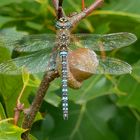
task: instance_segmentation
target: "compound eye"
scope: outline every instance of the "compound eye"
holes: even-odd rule
[[[63,22],[63,18],[60,18],[59,21],[62,22]]]
[[[67,22],[68,20],[64,17],[63,17],[58,20],[61,22]]]
[[[60,27],[59,23],[56,23],[55,27],[59,29],[60,29]]]

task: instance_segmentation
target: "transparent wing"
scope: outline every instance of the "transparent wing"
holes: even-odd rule
[[[93,34],[77,34],[73,35],[72,39],[71,44],[70,46],[75,47],[82,47],[89,48],[96,51],[107,51],[115,49],[115,48],[119,48],[127,46],[133,43],[137,40],[137,38],[134,34],[125,32],[121,32],[123,33],[116,33],[103,35]]]
[[[25,68],[29,73],[34,74],[32,73],[36,73],[52,70],[56,69],[55,68],[55,61],[57,54],[57,52],[53,52],[53,54],[51,56],[47,55],[47,51],[45,50],[41,50],[41,51],[33,53],[33,54],[20,57],[10,60],[7,61],[0,64],[0,72],[1,74],[5,74],[14,75],[21,74],[22,69]]]
[[[20,34],[18,35],[17,33],[12,35],[2,34],[1,32],[0,37],[0,46],[3,46],[10,49],[13,49],[20,52],[32,52],[44,49],[50,49],[54,47],[55,45],[55,35],[53,34],[47,34],[31,35],[26,35]]]
[[[127,63],[118,59],[107,57],[104,59],[103,59],[99,56],[97,56],[98,62],[99,63],[97,67],[98,68],[93,67],[93,64],[91,69],[90,67],[90,69],[83,65],[84,64],[79,65],[81,64],[76,64],[75,62],[74,66],[75,68],[80,70],[83,71],[95,74],[109,74],[118,75],[122,74],[131,73],[132,69],[132,67]]]
[[[107,57],[105,60],[103,59],[99,56],[97,56],[98,60],[99,60],[99,64],[97,68],[95,73],[98,74],[112,74],[117,75],[131,73],[132,69],[132,67],[126,62],[122,61],[118,59]]]

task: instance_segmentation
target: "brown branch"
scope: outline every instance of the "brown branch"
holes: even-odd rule
[[[63,0],[59,0],[59,6],[61,6],[61,8],[63,4]]]
[[[105,0],[97,0],[87,8],[83,10],[83,11],[76,15],[70,18],[70,21],[72,25],[74,25],[78,23],[78,22],[86,17],[90,14],[96,9],[102,6],[102,5],[104,1]]]
[[[56,12],[57,14],[58,8],[58,0],[52,0],[53,5]]]
[[[95,3],[91,4],[91,6],[90,6],[86,9],[83,11],[87,14],[85,15],[88,16],[90,14],[96,9],[102,6],[102,5],[104,1],[105,0],[96,0]]]
[[[28,110],[26,110],[25,115],[22,126],[22,128],[27,129],[29,130],[27,131],[26,132],[22,134],[22,139],[25,140],[29,140],[28,136],[29,132],[34,120],[37,113],[38,112],[41,105],[43,101],[43,99],[47,90],[49,87],[50,82],[52,81],[59,76],[58,73],[59,72],[50,72],[46,74],[45,73],[43,80],[42,80],[38,90],[37,93],[37,94],[34,99],[33,102]]]
[[[22,112],[24,108],[24,104],[20,103],[22,102],[17,102],[16,106],[14,110],[14,125],[17,125],[20,115],[21,111]]]
[[[60,2],[59,4],[59,0],[52,0],[53,6],[54,6],[57,17],[57,19],[58,19],[63,16],[66,16],[64,11],[62,7],[63,1],[64,0],[60,0]]]
[[[23,110],[24,109],[24,105],[25,104],[21,103],[21,99],[24,92],[26,88],[28,81],[28,79],[23,85],[22,89],[17,99],[16,106],[14,110],[14,124],[17,125],[20,115],[20,114]]]

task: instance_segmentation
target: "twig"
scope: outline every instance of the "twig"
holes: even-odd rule
[[[87,14],[85,15],[88,16],[90,14],[96,9],[102,6],[102,5],[104,1],[105,0],[97,0],[92,4],[90,5],[92,6],[90,6],[86,9],[83,11]]]
[[[13,122],[14,120],[14,125],[17,125],[20,115],[20,114],[23,110],[24,108],[24,104],[23,104],[19,102],[18,102],[14,110],[14,118]]]
[[[22,126],[22,128],[27,129],[29,130],[27,131],[26,132],[22,134],[22,139],[25,140],[29,140],[28,135],[30,129],[32,125],[36,115],[39,110],[40,107],[43,101],[43,99],[47,90],[49,87],[50,82],[52,81],[59,76],[57,72],[52,72],[45,74],[43,80],[42,80],[39,88],[37,92],[37,94],[34,99],[32,104],[28,110],[26,110],[25,115]]]
[[[85,8],[85,0],[82,0],[82,12]]]
[[[18,97],[15,109],[14,110],[14,125],[17,125],[18,119],[19,121],[20,112],[22,112],[24,108],[24,104],[20,103],[22,102],[20,101],[24,91],[26,87],[26,84],[24,84],[22,89]]]
[[[57,14],[58,10],[58,0],[52,0],[53,5],[56,12]]]
[[[62,4],[63,6],[63,0],[59,0],[58,8],[57,17],[59,19],[64,16],[63,13]]]
[[[57,19],[58,19],[63,16],[66,16],[64,11],[62,7],[63,1],[64,0],[52,0],[53,6],[54,6],[57,17]]]
[[[102,5],[104,1],[105,0],[97,0],[87,8],[78,14],[70,18],[70,21],[72,25],[75,25],[76,24],[81,20],[86,17],[90,14],[96,9],[102,6]]]
[[[59,6],[61,6],[61,8],[63,4],[63,0],[59,0]]]

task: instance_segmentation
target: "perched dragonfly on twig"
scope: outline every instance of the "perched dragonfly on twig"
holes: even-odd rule
[[[68,61],[72,58],[68,58],[69,52],[72,49],[81,47],[90,49],[92,52],[97,51],[102,51],[101,45],[104,51],[109,51],[118,48],[124,47],[129,45],[136,41],[137,38],[134,34],[125,32],[102,35],[94,34],[75,34],[71,35],[70,29],[72,26],[68,19],[62,16],[56,23],[56,27],[57,31],[56,35],[51,34],[31,35],[27,35],[20,37],[21,36],[16,36],[15,40],[10,41],[10,39],[2,36],[0,38],[1,45],[3,43],[4,46],[9,48],[13,46],[14,50],[21,52],[30,52],[26,55],[9,60],[0,64],[0,73],[7,74],[12,74],[12,75],[21,73],[23,67],[27,69],[29,73],[33,74],[41,72],[49,71],[58,70],[58,65],[57,61],[59,56],[59,61],[61,61],[61,67],[62,87],[62,101],[63,115],[64,119],[68,119],[68,86],[67,82],[68,78],[68,66],[69,68]],[[95,68],[89,70],[83,67],[83,65],[75,65],[76,68],[82,71],[85,71],[94,74],[121,74],[130,73],[132,69],[130,65],[120,60],[114,58],[106,57],[104,59],[100,56],[98,56],[94,53],[95,57],[98,62]],[[51,56],[50,53],[51,49],[52,51]],[[90,66],[93,67],[93,65]]]

